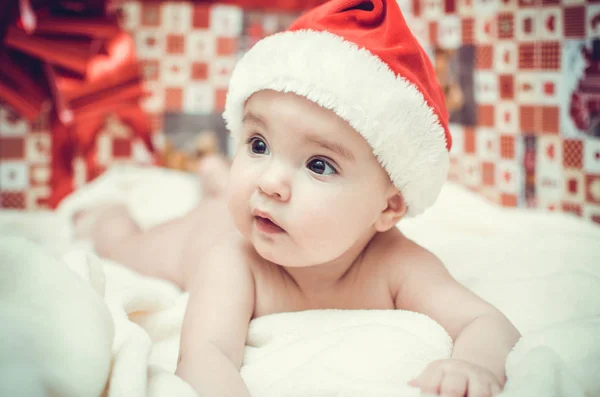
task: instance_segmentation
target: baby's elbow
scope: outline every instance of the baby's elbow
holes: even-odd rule
[[[181,378],[185,380],[188,378],[189,372],[189,368],[192,367],[188,363],[189,360],[187,355],[181,354],[180,354],[178,358],[175,374],[176,375]]]
[[[512,322],[509,321],[510,326],[509,339],[510,342],[512,347],[521,339],[522,335]]]
[[[516,344],[521,337],[520,333],[516,327],[510,320],[510,319],[499,310],[494,308],[495,313],[492,314],[497,318],[496,323],[497,321],[496,327],[501,330],[507,345],[511,348]]]

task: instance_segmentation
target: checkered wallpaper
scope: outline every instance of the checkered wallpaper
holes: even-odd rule
[[[163,112],[206,113],[219,112],[223,110],[229,77],[236,62],[243,25],[243,13],[240,8],[226,5],[191,4],[186,2],[144,3],[131,1],[123,4],[123,25],[135,38],[137,55],[142,64],[146,87],[151,94],[143,105],[146,111],[153,115],[156,129],[160,129]]]
[[[474,49],[473,93],[476,117],[473,123],[454,123],[451,178],[480,193],[494,202],[505,206],[534,207],[552,211],[566,211],[600,224],[600,0],[400,0],[400,4],[413,30],[425,47],[461,50],[468,47]]]
[[[503,206],[540,208],[552,211],[566,211],[600,224],[600,40],[600,4],[599,0],[398,0],[408,22],[424,47],[433,53],[434,48],[453,49],[471,57],[470,85],[464,95],[472,99],[472,117],[458,117],[451,127],[454,141],[450,178]],[[222,112],[231,69],[240,55],[262,37],[284,29],[297,15],[244,11],[236,6],[186,2],[151,2],[127,1],[122,5],[123,25],[133,36],[149,96],[142,105],[151,116],[156,132],[162,131],[163,112],[207,114]],[[19,203],[28,209],[43,205],[47,189],[48,141],[44,125],[29,125],[3,107],[0,112],[2,142],[0,156],[0,185],[3,206]],[[125,141],[107,137],[103,145],[107,160],[116,153],[132,159],[134,148],[125,148]],[[6,149],[6,143],[20,150]]]
[[[31,124],[21,118],[9,108],[0,106],[0,208],[22,208],[34,209],[47,206],[47,201],[50,194],[49,182],[50,178],[50,138],[48,126],[40,122]]]
[[[247,11],[232,5],[183,2],[150,2],[128,1],[122,5],[123,26],[135,37],[137,57],[142,63],[145,85],[151,95],[144,103],[145,110],[154,115],[156,128],[160,129],[163,112],[177,112],[203,114],[223,111],[230,75],[240,55],[261,38],[286,28],[298,16],[293,14],[262,13]]]

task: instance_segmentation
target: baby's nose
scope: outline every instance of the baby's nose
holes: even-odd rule
[[[284,169],[272,167],[265,172],[264,172],[259,181],[258,186],[259,190],[264,194],[279,201],[286,202],[290,199],[291,193],[291,186],[290,179]]]

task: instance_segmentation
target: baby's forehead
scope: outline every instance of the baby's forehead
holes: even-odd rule
[[[336,140],[340,143],[352,145],[361,143],[365,140],[352,126],[333,111],[324,107],[302,96],[292,93],[286,93],[270,90],[262,90],[252,95],[246,102],[244,106],[244,122],[259,124],[269,127],[285,127],[285,131]]]

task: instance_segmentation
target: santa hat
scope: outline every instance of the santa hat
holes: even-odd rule
[[[252,94],[267,89],[298,94],[334,112],[360,133],[371,146],[375,155],[407,202],[409,216],[417,215],[434,203],[447,176],[451,138],[448,129],[448,118],[443,94],[439,86],[430,60],[409,29],[395,0],[332,0],[303,15],[286,31],[268,37],[260,41],[243,56],[234,69],[226,101],[224,116],[228,128],[234,137],[241,131],[244,104]]]

